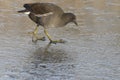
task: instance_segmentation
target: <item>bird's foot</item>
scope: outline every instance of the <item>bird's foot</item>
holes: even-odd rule
[[[45,37],[37,37],[33,36],[32,38],[32,42],[36,42],[35,43],[39,40],[44,41],[46,40]]]
[[[39,40],[44,41],[46,40],[45,37],[42,37],[38,35],[36,31],[32,31],[34,32],[28,32],[28,34],[32,34],[33,35],[32,38],[32,42],[36,42],[35,43]]]
[[[66,41],[62,39],[58,40],[50,40],[50,43],[56,44],[59,43],[65,43]]]

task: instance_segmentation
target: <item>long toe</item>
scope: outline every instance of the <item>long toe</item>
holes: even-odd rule
[[[27,32],[29,33],[27,34],[34,35],[34,32]]]
[[[36,39],[39,40],[45,41],[47,39],[44,37],[40,37]]]
[[[62,39],[61,40],[60,38],[59,43],[66,43],[68,41],[66,41]]]
[[[32,38],[32,42],[36,43],[38,40],[45,41],[47,39],[44,37],[37,37],[33,36]]]
[[[65,43],[66,41],[62,39],[58,40],[52,40],[49,42],[55,44],[60,43]]]

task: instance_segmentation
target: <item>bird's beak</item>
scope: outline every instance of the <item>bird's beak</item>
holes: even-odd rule
[[[19,13],[30,14],[30,11],[29,11],[25,9],[25,10],[16,11]]]
[[[77,27],[78,25],[78,24],[76,20],[74,20],[73,22]]]
[[[28,11],[26,10],[25,10],[16,11],[19,13],[23,13]]]

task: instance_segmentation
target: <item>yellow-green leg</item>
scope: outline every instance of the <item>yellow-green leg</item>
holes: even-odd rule
[[[35,42],[38,40],[42,40],[45,41],[45,37],[38,37],[38,27],[37,25],[33,32],[29,32],[32,34],[33,34],[32,41]]]
[[[49,35],[46,29],[44,29],[44,32],[50,41],[50,43],[55,43],[53,44],[60,43],[65,43],[65,41],[61,39],[59,40],[52,40],[51,36]]]
[[[38,26],[37,26],[32,33],[33,35],[33,36],[37,37],[38,30]]]

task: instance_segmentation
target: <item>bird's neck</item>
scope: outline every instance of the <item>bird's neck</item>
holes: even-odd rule
[[[63,20],[59,20],[55,26],[58,27],[64,27],[66,25],[68,25],[66,24],[68,23]]]
[[[70,21],[68,14],[70,13],[64,13],[61,17],[61,22],[63,25],[67,25]]]

